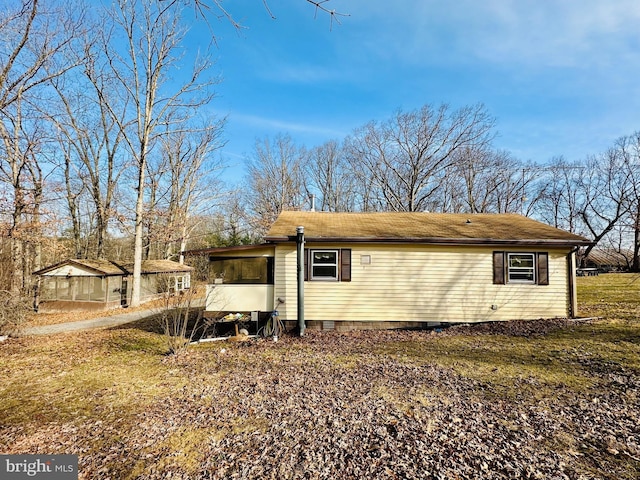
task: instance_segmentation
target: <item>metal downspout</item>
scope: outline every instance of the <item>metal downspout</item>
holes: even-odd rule
[[[568,275],[569,297],[569,318],[577,318],[577,295],[575,273],[575,253],[578,251],[579,247],[574,247],[568,254],[568,260],[567,258],[568,268]]]
[[[297,249],[297,310],[299,334],[300,336],[304,336],[306,327],[305,325],[304,312],[304,234],[304,226],[298,226],[297,229],[296,241]]]

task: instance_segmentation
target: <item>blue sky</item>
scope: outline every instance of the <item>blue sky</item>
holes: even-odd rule
[[[326,6],[351,15],[331,27],[328,16],[320,12],[314,17],[314,7],[304,0],[269,0],[269,6],[276,19],[271,19],[261,0],[232,0],[223,4],[246,28],[237,33],[224,20],[211,22],[217,38],[217,71],[223,79],[212,107],[218,115],[229,115],[226,136],[228,142],[222,154],[229,165],[228,176],[237,177],[244,173],[243,158],[251,153],[255,140],[287,132],[296,142],[311,147],[332,139],[340,140],[367,121],[388,119],[397,109],[412,110],[427,104],[449,103],[454,108],[483,102],[496,120],[496,147],[508,150],[522,160],[543,163],[558,155],[574,161],[605,150],[619,137],[640,130],[640,3],[635,0],[461,0],[331,0]],[[202,28],[203,42],[210,33]]]

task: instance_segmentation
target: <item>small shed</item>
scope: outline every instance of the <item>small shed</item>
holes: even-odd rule
[[[131,281],[133,270],[133,263],[122,264],[107,260],[68,259],[33,272],[40,279],[35,301],[37,311],[44,312],[71,311],[94,311],[128,306],[131,295]],[[167,292],[173,293],[190,288],[191,267],[167,260],[148,260],[142,262],[141,287],[141,301],[148,301],[156,298],[161,294]]]

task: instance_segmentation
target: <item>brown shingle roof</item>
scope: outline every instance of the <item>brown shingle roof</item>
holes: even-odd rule
[[[78,259],[74,259],[69,262],[84,266],[97,271],[102,272],[106,275],[117,275],[123,273],[123,269],[117,264],[111,261],[105,260],[96,260]]]
[[[105,260],[70,259],[68,259],[44,268],[33,273],[37,275],[46,273],[64,265],[74,265],[86,268],[99,274],[108,276],[113,275],[124,275],[127,273],[125,269],[119,265],[111,261]]]
[[[46,273],[64,265],[75,265],[87,268],[99,274],[108,276],[113,275],[130,275],[133,271],[133,263],[120,264],[107,260],[68,259],[44,268],[32,273],[38,275]],[[146,260],[142,262],[142,273],[160,273],[187,272],[192,270],[192,267],[168,260]]]
[[[633,254],[632,250],[628,250],[620,252],[610,249],[593,249],[587,257],[587,261],[597,266],[602,266],[629,267],[632,262]]]
[[[158,273],[188,272],[194,269],[192,267],[169,260],[143,260],[141,266],[143,274]],[[128,263],[123,265],[129,272],[133,272],[133,263]]]
[[[304,226],[306,241],[349,241],[398,242],[496,244],[512,243],[577,245],[590,243],[588,239],[550,226],[517,214],[452,214],[430,213],[337,213],[288,211],[282,212],[265,237],[268,241],[277,242],[292,240],[296,233],[296,226]]]

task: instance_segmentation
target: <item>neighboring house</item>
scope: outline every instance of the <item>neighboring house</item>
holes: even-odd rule
[[[597,248],[592,249],[587,257],[582,259],[582,264],[584,268],[594,268],[601,272],[629,271],[633,260],[633,252],[629,250],[618,251],[613,249]]]
[[[36,309],[41,312],[66,311],[99,310],[128,306],[131,293],[131,278],[134,264],[121,264],[106,260],[93,260],[69,259],[34,272],[41,279],[36,302]],[[189,288],[191,267],[167,260],[150,260],[142,262],[141,289],[141,301],[147,301],[156,298],[162,293],[180,291]]]
[[[215,279],[208,290],[206,311],[213,312],[278,310],[281,319],[289,325],[297,321],[298,290],[296,228],[304,226],[304,279],[303,286],[304,316],[307,328],[387,328],[425,325],[436,323],[458,323],[576,316],[575,253],[577,247],[590,244],[587,239],[516,214],[359,213],[283,212],[266,235],[263,245],[209,249],[201,252],[210,256],[210,278]]]

